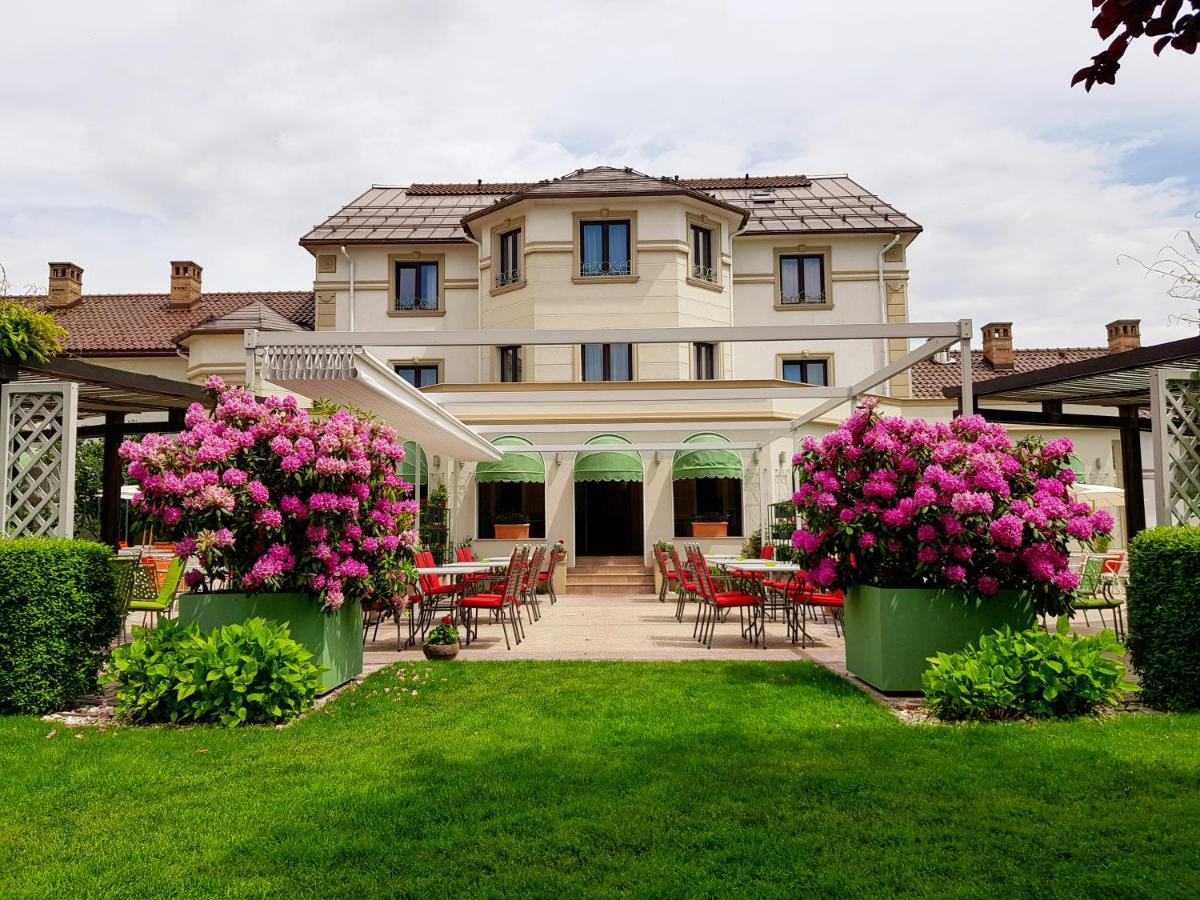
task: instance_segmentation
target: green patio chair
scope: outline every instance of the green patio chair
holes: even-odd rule
[[[134,556],[114,556],[109,561],[114,575],[116,600],[121,622],[121,643],[125,643],[126,629],[126,622],[134,596],[137,570],[140,566],[138,558]]]
[[[185,564],[185,559],[176,558],[171,563],[164,575],[161,588],[155,591],[149,573],[141,566],[137,566],[138,584],[140,588],[130,605],[130,611],[143,611],[143,627],[148,619],[152,617],[155,625],[163,615],[167,615],[173,607],[182,577]]]
[[[1071,600],[1072,615],[1077,611],[1083,613],[1086,624],[1090,625],[1089,611],[1097,613],[1103,627],[1107,627],[1104,617],[1105,610],[1111,612],[1113,622],[1112,629],[1119,639],[1124,640],[1125,629],[1121,613],[1121,602],[1112,597],[1105,589],[1104,576],[1105,556],[1089,556],[1085,561],[1079,586]]]

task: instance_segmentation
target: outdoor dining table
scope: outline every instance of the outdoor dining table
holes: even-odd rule
[[[774,620],[781,606],[787,614],[787,600],[793,583],[799,575],[803,574],[806,569],[795,563],[756,559],[745,559],[713,563],[723,570],[732,569],[740,573],[762,573],[769,574],[773,573],[787,578],[780,577],[775,580],[785,581],[785,588],[779,595],[782,599],[782,603],[773,603],[771,595],[767,592],[762,579],[748,579],[762,598],[764,613],[769,612]],[[800,638],[801,647],[805,646],[808,640],[805,626],[802,616],[795,622],[788,621],[789,632],[796,632]]]
[[[485,561],[461,562],[429,567],[416,567],[417,575],[453,577],[456,590],[451,596],[451,615],[455,616],[458,610],[457,600],[461,597],[466,575],[485,574],[496,571],[498,564]],[[415,645],[417,621],[415,614],[409,617],[409,646]],[[423,607],[427,601],[418,581],[418,603],[422,606],[421,615],[424,620],[426,611]],[[508,564],[506,558],[503,564]],[[423,626],[422,636],[425,630]]]

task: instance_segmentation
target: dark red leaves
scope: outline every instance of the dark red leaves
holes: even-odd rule
[[[1107,48],[1093,57],[1092,64],[1076,72],[1071,81],[1072,86],[1082,82],[1088,92],[1094,84],[1114,84],[1120,61],[1131,41],[1142,36],[1156,37],[1152,51],[1157,55],[1168,46],[1192,55],[1200,44],[1200,0],[1092,0],[1093,9],[1098,10],[1091,24],[1103,40],[1112,39]],[[1186,2],[1192,11],[1180,16]]]

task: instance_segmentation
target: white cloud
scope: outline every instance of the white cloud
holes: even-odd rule
[[[1139,315],[1152,341],[1189,333],[1167,323],[1174,304],[1133,265],[1117,265],[1121,252],[1149,261],[1200,206],[1200,174],[1184,152],[1200,138],[1200,62],[1133,47],[1117,88],[1068,89],[1069,77],[1098,47],[1087,6],[1026,1],[1002,6],[931,0],[904,4],[784,3],[359,3],[340,6],[281,1],[253,3],[44,4],[7,13],[6,69],[27,74],[0,84],[0,255],[15,282],[44,281],[47,259],[69,257],[84,266],[89,290],[165,289],[167,259],[195,257],[213,289],[302,287],[311,281],[311,261],[295,242],[306,229],[373,182],[540,178],[592,163],[627,164],[655,174],[702,175],[845,171],[922,222],[927,231],[912,248],[912,314],[922,318],[1013,319],[1018,344],[1097,344],[1110,317]]]

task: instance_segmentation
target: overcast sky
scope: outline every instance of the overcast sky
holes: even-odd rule
[[[1118,317],[1140,317],[1149,342],[1189,336],[1195,328],[1168,321],[1183,308],[1124,254],[1148,262],[1183,229],[1200,223],[1200,59],[1132,46],[1116,87],[1068,88],[1070,76],[1103,46],[1089,27],[1089,0],[846,2],[526,3],[402,2],[128,2],[11,4],[4,14],[5,77],[0,82],[0,259],[14,284],[45,284],[47,260],[68,259],[85,267],[85,292],[166,291],[170,258],[201,262],[207,290],[310,288],[312,258],[296,244],[302,233],[373,183],[538,179],[592,164],[628,165],[653,175],[849,174],[926,227],[910,252],[912,319],[1012,320],[1018,346],[1103,344],[1103,323]]]

